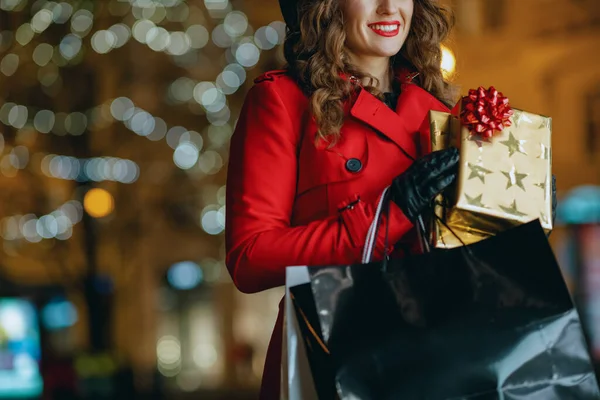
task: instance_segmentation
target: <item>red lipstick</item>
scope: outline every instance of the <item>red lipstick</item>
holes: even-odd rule
[[[381,36],[388,37],[393,37],[398,35],[400,27],[400,21],[380,21],[378,22],[372,23],[368,25],[375,33]]]

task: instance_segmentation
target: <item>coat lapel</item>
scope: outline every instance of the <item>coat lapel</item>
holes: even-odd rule
[[[448,108],[429,93],[415,84],[404,81],[401,86],[401,91],[395,112],[366,90],[360,89],[357,98],[350,110],[351,115],[387,137],[397,145],[409,158],[416,159],[419,152],[420,136],[429,134],[427,119],[430,110],[449,112]],[[424,128],[428,132],[421,132]]]
[[[415,159],[417,154],[417,146],[411,135],[412,132],[407,131],[404,120],[399,115],[370,93],[361,88],[356,100],[352,106],[350,111],[351,115],[379,132],[391,140],[407,154],[410,158]]]

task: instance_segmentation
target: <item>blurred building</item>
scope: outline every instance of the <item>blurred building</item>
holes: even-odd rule
[[[600,12],[594,0],[535,0],[531,1],[505,0],[455,0],[454,4],[457,20],[457,28],[451,46],[455,51],[457,59],[457,81],[465,89],[493,85],[510,97],[512,104],[516,107],[551,116],[553,120],[553,163],[560,190],[564,191],[579,184],[598,183],[600,169],[598,163],[598,95],[600,86],[599,57],[596,50],[600,42]]]
[[[600,233],[597,225],[600,220],[598,205],[600,201],[597,186],[600,182],[600,160],[599,156],[600,120],[600,57],[596,50],[600,44],[600,11],[595,0],[536,0],[530,1],[508,0],[454,0],[452,6],[456,15],[457,26],[449,45],[456,58],[456,71],[454,79],[462,88],[462,94],[471,88],[493,85],[509,97],[513,106],[553,117],[552,157],[559,195],[559,212],[558,225],[552,235],[551,240],[567,281],[581,310],[594,356],[600,361],[600,310],[597,299],[600,265],[596,243]]]
[[[93,379],[131,368],[136,388],[147,391],[156,390],[156,375],[165,392],[217,391],[226,388],[254,393],[259,381],[266,348],[283,290],[277,289],[253,295],[238,294],[224,268],[224,200],[228,142],[245,95],[255,77],[267,69],[281,68],[284,28],[276,0],[120,0],[90,1],[0,0],[0,190],[0,273],[11,282],[36,288],[59,287],[50,293],[40,290],[39,313],[49,304],[63,317],[44,322],[52,351],[72,359],[77,375],[89,383],[86,390],[94,391]],[[456,31],[447,46],[444,68],[462,90],[493,85],[509,97],[513,106],[553,117],[553,161],[560,194],[582,184],[599,184],[600,84],[600,13],[595,0],[448,0],[457,17]],[[559,248],[566,234],[558,228],[551,241]]]

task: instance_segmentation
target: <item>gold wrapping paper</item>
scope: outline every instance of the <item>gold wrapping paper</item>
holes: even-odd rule
[[[441,195],[436,198],[435,212],[466,245],[477,242],[513,226],[539,219],[546,233],[553,229],[551,219],[552,201],[551,118],[513,108],[512,125],[487,140],[472,137],[467,128],[461,126],[457,117],[447,113],[430,111],[430,119],[432,152],[452,146],[460,148],[460,164],[457,182],[445,197]],[[432,244],[438,248],[452,248],[462,245],[458,238],[439,221],[433,220],[432,225]]]

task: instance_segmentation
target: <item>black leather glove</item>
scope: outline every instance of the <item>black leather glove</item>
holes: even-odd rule
[[[404,172],[394,179],[390,188],[391,198],[399,207],[410,220],[414,223],[417,218],[437,195],[453,182],[457,175],[458,170],[459,152],[455,147],[431,153],[417,160]]]

